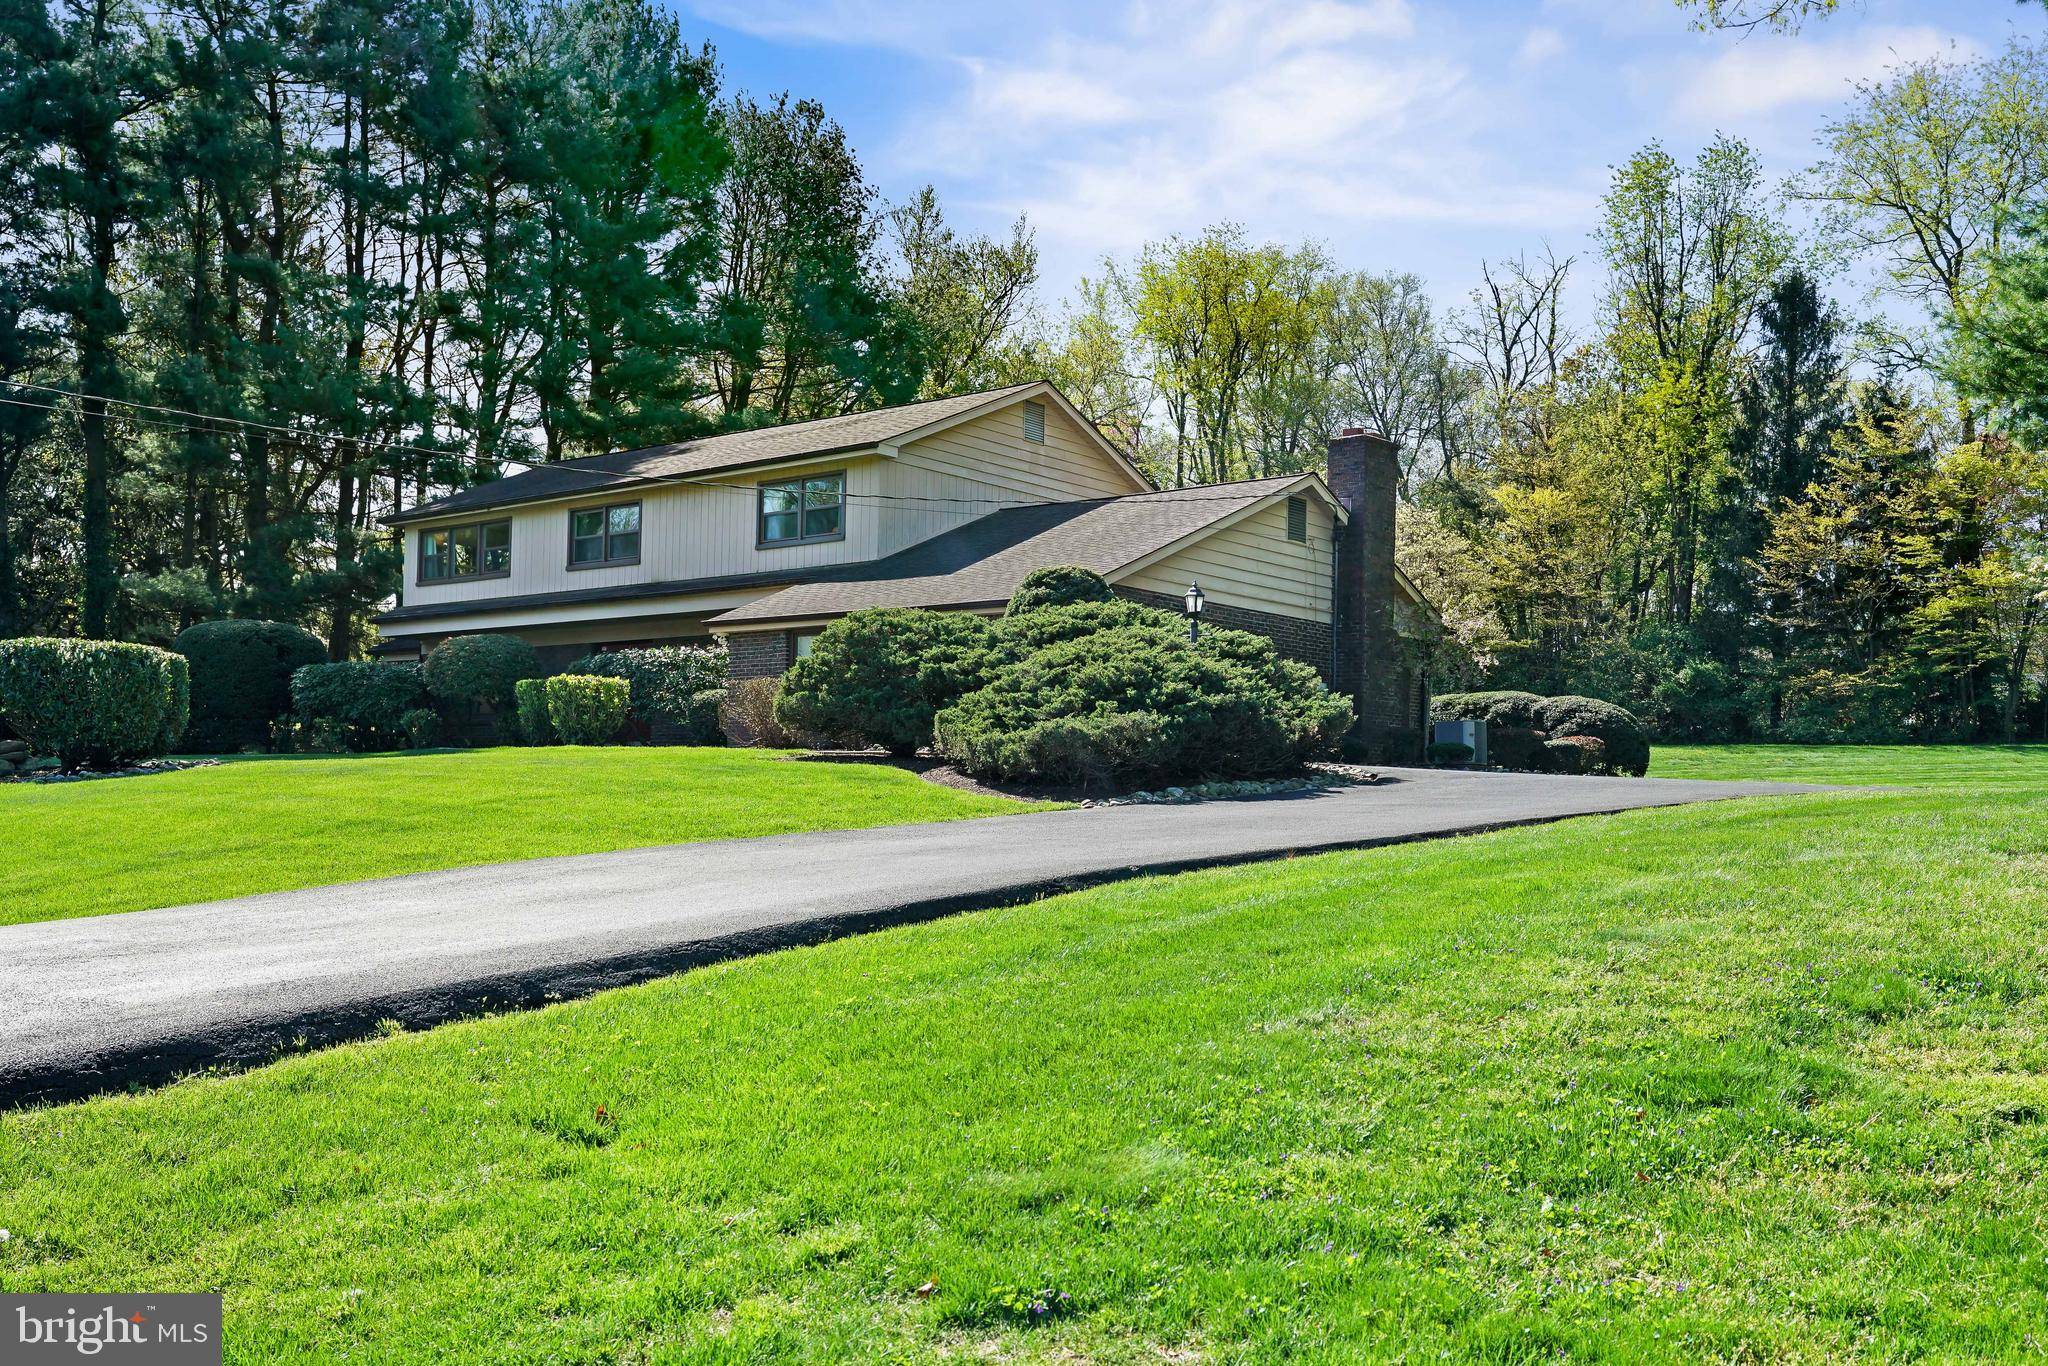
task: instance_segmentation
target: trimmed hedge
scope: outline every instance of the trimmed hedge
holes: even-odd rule
[[[486,705],[500,711],[514,707],[517,681],[541,676],[544,671],[533,646],[516,636],[497,634],[454,636],[430,650],[421,666],[421,677],[429,693],[443,702]]]
[[[1544,748],[1547,738],[1543,732],[1527,727],[1508,726],[1496,727],[1489,726],[1487,735],[1489,764],[1513,770],[1542,771],[1548,767]]]
[[[906,755],[931,742],[934,714],[984,682],[990,665],[991,628],[985,620],[968,614],[917,609],[871,609],[852,613],[827,627],[814,641],[811,653],[788,670],[774,704],[776,721],[786,730],[840,744],[880,746]]]
[[[404,747],[411,740],[406,715],[430,705],[419,665],[346,661],[303,666],[294,672],[291,683],[294,713],[313,748],[368,750]]]
[[[1089,602],[1109,601],[1115,596],[1110,586],[1100,573],[1076,565],[1059,565],[1039,568],[1027,574],[1016,589],[1006,608],[1006,617],[1014,617],[1046,608]]]
[[[1020,615],[1007,617],[994,625],[995,643],[1000,662],[1012,661],[1034,650],[1106,630],[1134,627],[1180,630],[1185,635],[1183,619],[1175,613],[1118,598],[1102,601],[1039,608]]]
[[[670,646],[595,652],[576,661],[564,672],[581,676],[605,676],[626,679],[630,686],[630,714],[634,720],[650,726],[659,721],[671,722],[694,734],[706,730],[697,696],[705,691],[722,688],[727,680],[728,658],[724,645],[710,646]],[[715,731],[715,715],[708,729]]]
[[[257,620],[227,619],[196,623],[179,634],[170,647],[190,662],[192,703],[187,746],[194,751],[228,753],[269,746],[274,723],[292,710],[291,677],[295,669],[327,660],[327,649],[317,636],[294,624]]]
[[[46,638],[0,640],[0,717],[39,755],[54,755],[65,768],[112,767],[169,752],[184,732],[189,709],[189,664],[183,655],[143,645],[119,642]]]
[[[1544,729],[1536,719],[1537,711],[1545,699],[1538,694],[1512,690],[1498,690],[1447,694],[1433,698],[1430,713],[1432,721],[1467,720],[1485,721],[1490,728],[1509,727],[1525,729]]]
[[[1176,626],[1120,626],[1052,644],[999,667],[989,684],[937,714],[934,732],[941,751],[966,772],[1007,780],[1036,779],[1103,787],[1206,778],[1254,777],[1288,768],[1334,743],[1353,720],[1349,701],[1328,691],[1310,667],[1280,658],[1265,637],[1218,628],[1192,644]]]
[[[1650,754],[1649,736],[1635,716],[1622,707],[1594,698],[1568,695],[1545,699],[1536,712],[1537,728],[1546,731],[1553,740],[1587,736],[1599,740],[1604,747],[1603,767],[1614,772],[1642,777],[1647,771]]]
[[[1551,771],[1567,774],[1587,774],[1605,772],[1608,767],[1607,750],[1602,741],[1590,735],[1574,735],[1547,740],[1543,743],[1548,767]]]
[[[564,674],[544,680],[549,724],[563,745],[601,745],[612,741],[626,722],[630,705],[630,684],[624,679],[603,676]]]
[[[515,685],[515,700],[520,738],[524,744],[535,746],[553,743],[553,732],[549,720],[546,679],[521,679]]]

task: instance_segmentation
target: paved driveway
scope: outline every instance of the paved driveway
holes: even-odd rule
[[[70,1096],[216,1064],[258,1061],[294,1046],[357,1035],[386,1017],[419,1026],[483,1008],[537,1003],[656,976],[682,967],[1138,874],[1417,839],[1625,809],[1822,789],[1790,785],[1390,770],[1378,786],[1183,806],[1112,807],[912,826],[768,837],[501,864],[132,913],[0,928],[7,1001],[0,1008],[0,1104]]]

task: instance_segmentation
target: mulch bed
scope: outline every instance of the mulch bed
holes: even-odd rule
[[[905,769],[930,782],[974,794],[1028,800],[1072,803],[1120,801],[1132,794],[1088,786],[992,782],[967,775],[933,755],[893,756],[881,750],[818,750],[787,756],[793,762],[860,763],[883,765]],[[1378,772],[1361,766],[1336,763],[1311,763],[1295,773],[1277,776],[1283,780],[1324,780],[1339,784],[1370,784],[1378,781]]]

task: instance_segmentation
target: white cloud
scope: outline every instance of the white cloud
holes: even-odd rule
[[[1732,46],[1697,69],[1678,92],[1676,105],[1679,115],[1703,122],[1743,119],[1797,105],[1839,102],[1847,97],[1856,81],[1876,77],[1894,66],[1940,55],[1975,56],[1975,45],[1929,26],[1875,28],[1867,31],[1792,38],[1760,34]]]
[[[1526,69],[1540,67],[1562,56],[1569,49],[1566,39],[1556,28],[1536,27],[1529,30],[1521,42],[1514,59],[1516,65]]]

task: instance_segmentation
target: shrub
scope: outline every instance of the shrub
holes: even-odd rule
[[[1547,738],[1544,732],[1525,727],[1507,726],[1496,728],[1489,726],[1487,735],[1489,764],[1513,770],[1540,771],[1546,767],[1543,745]]]
[[[1432,721],[1463,720],[1484,720],[1490,727],[1541,728],[1535,714],[1545,699],[1536,694],[1520,691],[1502,690],[1446,694],[1433,698],[1430,713]]]
[[[550,724],[545,679],[521,679],[515,685],[515,702],[520,738],[527,745],[545,745],[553,742],[553,732]]]
[[[1543,745],[1548,767],[1551,771],[1566,774],[1586,774],[1606,771],[1608,764],[1606,747],[1602,741],[1592,735],[1573,735],[1546,740]]]
[[[189,703],[189,662],[181,655],[149,646],[119,642],[39,638],[0,641],[0,715],[37,755],[54,755],[65,768],[110,767],[168,752],[184,731]]]
[[[1207,777],[1250,777],[1285,769],[1334,742],[1353,719],[1348,701],[1329,692],[1311,668],[1279,657],[1265,638],[1228,630],[1212,630],[1194,645],[1176,628],[1129,625],[1062,641],[1000,666],[988,685],[938,714],[935,731],[940,749],[964,771],[998,778],[1127,784]]]
[[[291,675],[297,668],[326,660],[327,650],[317,637],[295,624],[268,621],[225,619],[197,623],[179,634],[170,647],[190,661],[192,704],[188,743],[191,750],[228,753],[269,745],[273,723],[292,710]]]
[[[853,613],[830,625],[816,638],[811,653],[788,670],[775,703],[775,718],[785,730],[849,745],[878,745],[903,755],[931,742],[934,714],[984,682],[989,664],[990,624],[973,615],[917,609],[873,609]]]
[[[1133,627],[1148,627],[1164,630],[1185,630],[1182,619],[1176,614],[1121,598],[1098,602],[1086,602],[1054,607],[1045,607],[1020,615],[1007,617],[994,625],[994,644],[998,662],[1010,662],[1034,650],[1106,630]]]
[[[437,744],[441,736],[443,723],[440,714],[429,706],[406,711],[399,719],[409,746],[413,748],[428,748]]]
[[[1467,763],[1472,760],[1475,751],[1472,747],[1461,742],[1433,742],[1426,747],[1425,756],[1430,763],[1444,765]]]
[[[630,684],[624,679],[591,675],[563,674],[545,680],[549,725],[562,743],[572,745],[597,745],[612,741],[626,722],[630,705]]]
[[[1793,678],[1786,686],[1781,738],[1800,743],[1896,742],[1907,734],[1912,703],[1910,690],[1895,680],[1874,671],[1855,675],[1819,670]]]
[[[421,665],[421,677],[429,693],[443,702],[485,705],[501,711],[515,706],[515,686],[520,679],[539,677],[544,672],[533,646],[516,636],[497,634],[453,636],[430,651]]]
[[[702,689],[692,697],[689,711],[682,724],[682,743],[690,745],[716,745],[724,739],[720,724],[720,714],[727,689],[723,687]]]
[[[1635,716],[1626,710],[1598,699],[1569,695],[1545,699],[1536,714],[1536,725],[1555,739],[1585,736],[1599,739],[1604,745],[1604,766],[1612,771],[1637,776],[1647,773],[1650,753],[1649,737]]]
[[[1013,594],[1006,608],[1006,616],[1015,617],[1045,608],[1113,600],[1114,593],[1105,579],[1096,572],[1075,565],[1059,565],[1035,569],[1026,575]]]
[[[292,702],[306,742],[315,748],[363,750],[401,747],[409,741],[405,715],[429,704],[419,665],[347,661],[303,666],[292,674]]]
[[[777,720],[775,706],[781,680],[774,678],[753,678],[732,682],[724,691],[719,702],[718,725],[727,742],[735,746],[785,748],[793,746],[794,739]]]
[[[723,644],[712,646],[673,646],[596,652],[577,661],[565,672],[586,676],[608,676],[628,680],[631,691],[630,713],[633,719],[649,726],[661,720],[689,727],[698,693],[724,686],[729,658]]]

